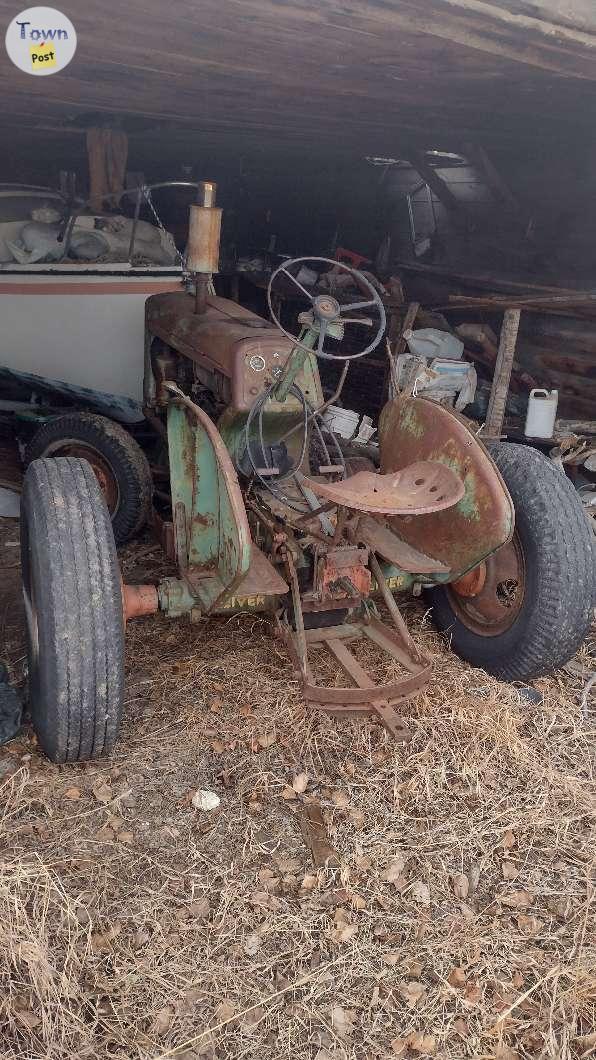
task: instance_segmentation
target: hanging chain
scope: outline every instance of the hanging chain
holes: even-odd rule
[[[157,211],[152,199],[150,187],[144,185],[141,190],[150,209],[157,225],[160,230],[173,241],[173,238],[164,225]],[[187,267],[187,263],[185,258],[178,249],[174,240],[175,253],[181,267],[183,283],[194,284],[195,280],[192,274]],[[207,290],[210,295],[215,295],[215,288],[212,278],[209,282]]]
[[[191,279],[191,275],[186,266],[186,260],[176,245],[171,235],[165,227],[157,211],[152,199],[150,187],[143,186],[141,190],[152,213],[158,227],[165,236],[174,243],[175,253],[181,267],[183,280],[187,281]]]

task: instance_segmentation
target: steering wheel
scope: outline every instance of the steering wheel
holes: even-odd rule
[[[375,348],[383,335],[386,325],[385,310],[380,296],[368,279],[359,271],[335,260],[322,257],[302,257],[283,262],[271,275],[267,290],[267,300],[272,321],[286,337],[292,341],[295,346],[310,353],[314,352],[317,357],[333,361],[347,361],[365,356]],[[274,282],[282,275],[290,280],[310,304],[314,322],[319,328],[318,343],[313,349],[300,342],[299,337],[291,334],[281,324],[272,306],[272,293]],[[351,276],[357,288],[370,295],[368,299],[342,305],[336,298],[329,294],[312,295],[290,271],[291,267],[313,262],[324,263],[342,270]],[[358,352],[344,355],[326,352],[324,346],[325,338],[331,324],[360,324],[371,326],[372,321],[355,318],[349,319],[342,315],[350,311],[366,309],[374,307],[379,317],[379,324],[373,341],[364,349]]]

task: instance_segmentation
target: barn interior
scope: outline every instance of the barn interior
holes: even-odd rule
[[[1,1060],[388,1060],[581,1060],[594,1055],[594,721],[593,532],[596,527],[596,141],[596,4],[591,0],[90,0],[56,0],[77,30],[77,53],[57,76],[32,77],[0,53],[0,978]],[[232,597],[229,609],[200,608],[206,563],[188,565],[190,530],[199,542],[205,526],[197,441],[212,437],[195,375],[175,346],[144,340],[148,299],[200,297],[186,255],[189,215],[202,181],[224,211],[215,292],[266,318],[268,282],[288,258],[331,259],[300,274],[306,286],[337,279],[336,261],[360,271],[386,315],[387,331],[372,354],[342,364],[320,360],[323,405],[343,466],[319,461],[318,471],[348,476],[345,455],[360,454],[374,479],[387,478],[374,432],[383,406],[410,408],[424,394],[439,400],[412,443],[414,469],[437,439],[436,422],[448,420],[435,466],[460,489],[441,510],[402,515],[399,563],[379,565],[383,538],[363,568],[362,625],[393,619],[414,652],[379,661],[379,631],[351,662],[355,713],[339,715],[304,696],[307,647],[296,663],[279,639],[294,604],[294,632],[316,654],[317,623],[305,631],[289,540],[291,523],[316,576],[337,543],[361,553],[360,518],[313,495],[302,510],[262,505],[273,535],[253,518],[243,545],[283,585],[270,608],[266,589]],[[69,258],[70,218],[89,217],[95,233],[134,216],[136,204],[164,247],[167,229],[175,241],[175,266]],[[456,646],[451,619],[435,622],[431,593],[457,599],[475,647],[504,642],[505,671]],[[16,259],[1,236],[19,201],[54,226],[47,259],[10,235]],[[80,495],[26,487],[37,473],[58,474],[56,456],[68,457],[98,503],[67,524]],[[219,439],[212,491],[233,479],[246,525],[262,496]],[[165,352],[180,370],[179,387],[163,376],[161,405],[144,403],[143,380]],[[372,694],[417,675],[427,674],[398,705],[400,726],[388,727],[389,699],[371,714]],[[327,581],[312,608],[334,606],[343,631],[354,586]],[[293,337],[302,307],[287,280],[272,307]],[[338,705],[348,644],[338,636],[325,676]],[[40,646],[69,685],[38,681]],[[438,512],[447,556],[433,552],[440,534],[413,535]],[[102,526],[110,560],[89,570]],[[238,516],[211,567],[229,559]],[[16,17],[14,0],[0,0],[0,25]],[[518,461],[490,462],[503,439]],[[453,438],[465,438],[464,457],[453,471]],[[347,355],[371,336],[338,339]],[[509,664],[522,647],[531,663],[522,671]],[[519,515],[531,551],[515,545]],[[120,676],[119,702],[100,712]],[[470,547],[479,554],[459,569],[456,557]],[[488,617],[473,611],[487,586]],[[196,434],[175,435],[176,422],[195,425]],[[304,458],[310,420],[304,401]]]
[[[480,379],[478,417],[486,410],[504,308],[522,308],[509,397],[510,430],[521,432],[528,393],[534,386],[559,391],[559,415],[569,422],[591,420],[596,392],[596,349],[592,335],[594,262],[592,235],[596,206],[592,190],[596,13],[588,0],[510,4],[469,0],[317,5],[313,3],[179,3],[174,13],[138,0],[122,11],[92,2],[75,11],[79,42],[76,57],[60,77],[26,78],[4,59],[1,70],[4,181],[67,188],[85,200],[90,191],[88,130],[115,130],[126,156],[124,182],[129,186],[171,179],[214,180],[225,216],[218,288],[263,313],[263,280],[282,256],[335,255],[338,247],[350,250],[385,283],[395,280],[390,300],[395,338],[409,303],[421,305],[414,325],[460,331]],[[383,355],[352,372],[352,404],[375,417],[384,400],[385,366]],[[165,225],[184,239],[189,196],[162,193],[155,201]],[[8,20],[12,6],[3,0],[0,10]]]

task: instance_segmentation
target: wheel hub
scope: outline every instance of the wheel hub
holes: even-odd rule
[[[512,540],[477,567],[447,587],[450,603],[458,619],[471,631],[481,636],[496,636],[508,630],[515,623],[524,602],[526,578],[524,558],[519,539],[515,533]]]
[[[314,300],[313,305],[313,309],[315,317],[320,320],[324,320],[328,322],[333,322],[340,316],[341,308],[339,302],[333,297],[329,295],[319,295]]]
[[[459,579],[451,584],[451,589],[461,597],[469,598],[477,596],[482,590],[486,582],[487,569],[484,560],[481,564],[469,571]]]
[[[113,517],[119,506],[119,490],[116,478],[109,464],[98,451],[91,446],[71,441],[49,448],[46,455],[54,457],[72,457],[86,460],[90,464],[102,492],[111,516]]]

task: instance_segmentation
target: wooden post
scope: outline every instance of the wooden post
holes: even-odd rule
[[[498,440],[502,434],[506,404],[515,354],[517,338],[520,323],[521,309],[506,309],[504,315],[497,357],[485,424],[481,436],[484,439]]]

